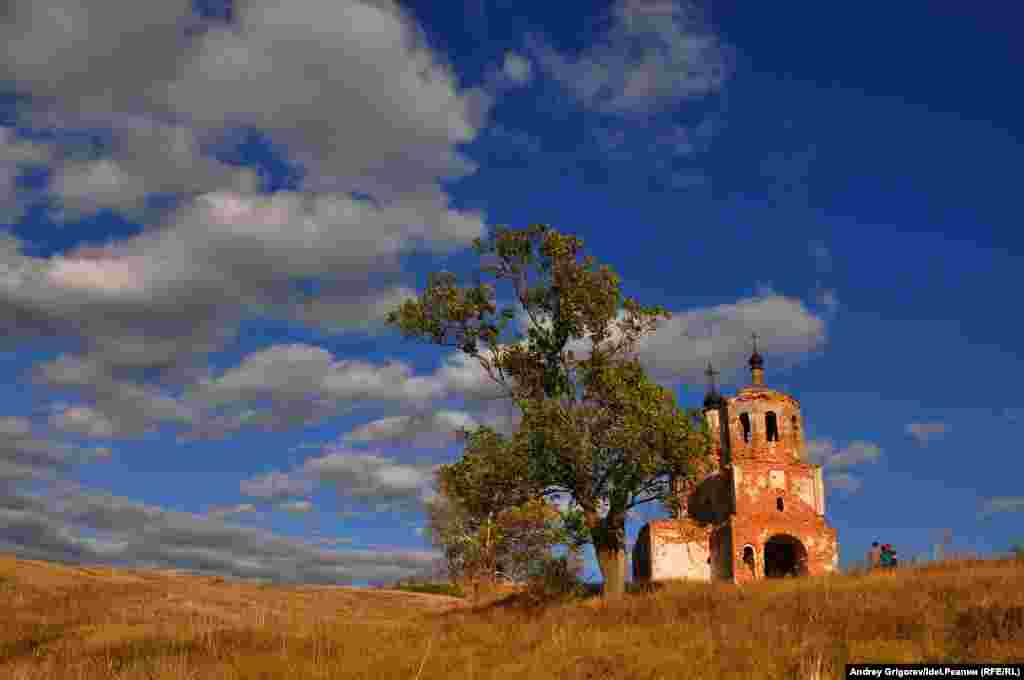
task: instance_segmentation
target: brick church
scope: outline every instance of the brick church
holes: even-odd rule
[[[825,497],[821,467],[806,462],[800,404],[794,397],[764,386],[763,358],[757,353],[756,345],[749,362],[752,382],[732,397],[722,397],[715,386],[714,372],[709,365],[709,387],[702,410],[712,435],[713,470],[701,480],[686,485],[673,481],[672,487],[680,501],[680,512],[672,519],[652,521],[642,528],[633,551],[633,575],[636,582],[686,579],[740,583],[766,578],[794,575],[814,575],[834,571],[838,568],[839,549],[836,532],[825,521]]]

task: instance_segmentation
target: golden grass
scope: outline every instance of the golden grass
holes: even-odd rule
[[[593,600],[534,609],[519,606],[513,598],[473,607],[452,597],[392,591],[320,587],[286,587],[171,573],[73,567],[0,557],[0,678],[15,680],[188,679],[402,678],[406,680],[512,678],[837,678],[848,661],[1019,661],[1024,658],[1024,560],[966,560],[881,574],[781,580],[743,586],[673,583],[654,593],[630,595],[618,601]]]

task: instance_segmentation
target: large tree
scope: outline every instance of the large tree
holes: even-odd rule
[[[472,285],[460,285],[454,274],[443,272],[431,275],[424,293],[390,313],[387,319],[407,336],[454,348],[476,359],[492,381],[517,405],[523,417],[504,454],[514,454],[509,465],[497,465],[493,489],[503,488],[538,497],[567,494],[575,510],[564,517],[579,539],[592,542],[603,574],[605,595],[621,595],[625,586],[625,520],[629,510],[643,503],[669,500],[671,477],[681,481],[699,476],[708,463],[708,435],[696,412],[680,410],[672,393],[649,379],[636,356],[638,341],[671,315],[661,307],[646,308],[621,294],[619,276],[590,257],[582,257],[583,241],[540,224],[523,229],[497,229],[489,239],[474,242],[482,263]],[[510,284],[515,297],[500,309],[496,293],[498,283]],[[509,339],[509,324],[518,319],[524,322],[527,332]]]

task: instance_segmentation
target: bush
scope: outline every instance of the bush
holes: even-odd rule
[[[525,594],[526,598],[533,603],[538,604],[582,597],[586,594],[585,585],[580,578],[576,570],[570,563],[566,556],[562,556],[544,560],[536,566],[527,582]]]

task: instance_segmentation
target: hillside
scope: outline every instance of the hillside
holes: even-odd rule
[[[843,664],[849,661],[1003,661],[1024,659],[1024,562],[1011,560],[953,562],[889,574],[764,582],[741,588],[722,585],[673,584],[654,594],[635,594],[611,605],[598,600],[527,610],[508,601],[474,609],[456,598],[392,591],[334,587],[285,587],[168,572],[69,566],[8,558],[0,558],[0,609],[6,616],[0,631],[0,677],[19,680],[80,679],[387,678],[669,678],[687,677],[798,678],[838,677]]]

